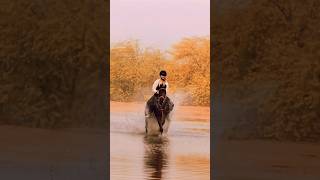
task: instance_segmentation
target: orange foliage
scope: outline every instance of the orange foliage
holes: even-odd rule
[[[169,57],[163,52],[157,49],[152,49],[140,48],[138,41],[128,41],[115,44],[111,49],[110,75],[111,79],[111,100],[118,101],[128,101],[141,100],[145,94],[151,94],[151,87],[154,80],[158,78],[158,74],[160,70],[165,69],[168,73],[168,80],[170,84],[170,94],[174,93],[178,91],[183,91],[189,95],[191,101],[185,101],[184,104],[201,105],[209,105],[210,99],[210,41],[208,37],[193,37],[191,38],[186,38],[174,45],[170,52]]]

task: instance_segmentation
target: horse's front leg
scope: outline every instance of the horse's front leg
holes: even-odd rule
[[[145,132],[147,135],[148,131],[148,119],[146,117],[145,122]]]
[[[162,114],[161,119],[162,126],[164,126],[165,122],[165,116],[166,115]]]
[[[159,117],[157,117],[157,121],[160,129],[161,135],[163,132],[163,126],[162,128],[163,125],[161,121],[161,118]]]

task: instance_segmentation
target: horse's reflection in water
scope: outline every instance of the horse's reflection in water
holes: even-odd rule
[[[163,173],[167,167],[168,165],[168,150],[167,150],[169,142],[168,138],[167,138],[163,136],[145,136],[144,139],[145,152],[144,157],[144,165],[146,174],[146,178],[147,180],[162,179],[163,175]]]

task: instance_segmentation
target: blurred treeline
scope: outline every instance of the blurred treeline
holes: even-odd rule
[[[224,127],[233,130],[227,131],[228,136],[235,138],[244,138],[253,137],[284,140],[302,140],[311,141],[320,139],[320,50],[320,1],[316,0],[301,1],[297,0],[261,0],[257,1],[238,1],[238,3],[223,4],[223,9],[219,9],[215,15],[212,26],[214,46],[214,58],[219,66],[214,72],[217,80],[221,77],[221,84],[223,120]],[[218,3],[217,8],[222,5]]]
[[[90,127],[105,127],[106,123],[107,94],[106,73],[106,63],[108,43],[107,23],[103,23],[107,18],[107,4],[103,1],[93,1],[51,0],[45,1],[39,0],[29,1],[5,0],[1,4],[0,41],[0,124],[8,124],[48,128],[85,126]]]
[[[159,78],[159,72],[163,69],[167,71],[168,75],[168,80],[170,88],[169,97],[176,93],[180,93],[185,94],[185,98],[179,103],[187,105],[209,105],[210,99],[210,39],[207,37],[191,37],[189,38],[185,38],[173,45],[171,49],[166,52],[151,48],[143,48],[140,46],[138,41],[132,40],[117,43],[111,46],[110,74],[111,100],[116,101],[141,101],[152,95],[151,88],[154,81]]]

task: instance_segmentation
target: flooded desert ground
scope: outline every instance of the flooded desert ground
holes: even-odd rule
[[[111,102],[110,107],[111,118],[110,127],[110,163],[111,167],[110,171],[112,180],[118,180],[137,179],[154,180],[158,179],[167,180],[174,180],[179,179],[190,180],[199,179],[203,180],[210,179],[210,121],[209,119],[210,107],[176,106],[173,112],[169,130],[167,134],[160,136],[146,136],[144,126],[144,103],[129,103]]]

